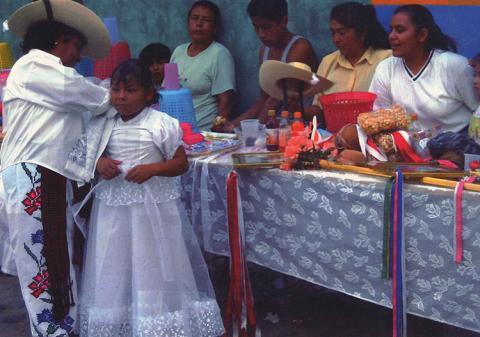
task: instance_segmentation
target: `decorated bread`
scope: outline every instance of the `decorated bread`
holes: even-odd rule
[[[357,120],[359,125],[360,125],[367,135],[374,135],[378,134],[382,132],[401,129],[407,129],[410,123],[410,119],[406,112],[404,108],[398,105],[393,105],[392,107],[385,109],[381,109],[371,112],[366,113],[362,113],[359,115]]]

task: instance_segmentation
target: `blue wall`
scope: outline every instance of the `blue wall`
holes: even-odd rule
[[[459,53],[470,58],[480,52],[480,6],[427,6],[432,13],[437,23],[443,32],[454,38],[459,49]],[[396,6],[377,6],[377,15],[384,26],[389,30],[390,20]]]

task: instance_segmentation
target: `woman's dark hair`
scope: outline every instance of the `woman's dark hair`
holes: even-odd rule
[[[61,36],[66,42],[74,38],[79,38],[85,46],[88,42],[82,33],[75,29],[62,23],[54,21],[44,21],[40,21],[29,26],[26,33],[25,33],[21,47],[24,53],[28,53],[32,49],[39,49],[48,52],[52,51],[55,47],[55,41],[56,43]]]
[[[480,53],[478,54],[477,54],[470,60],[470,64],[472,64],[474,66],[480,64]]]
[[[155,62],[159,63],[169,61],[171,56],[171,52],[169,48],[165,45],[161,43],[151,43],[142,49],[139,55],[139,59],[142,65],[150,66]]]
[[[150,71],[146,66],[142,65],[138,59],[130,59],[125,61],[120,64],[113,70],[111,78],[111,85],[115,85],[120,83],[127,84],[131,79],[138,81],[145,91],[152,90],[154,91],[154,95],[151,101],[147,102],[149,106],[150,105],[158,102],[159,96],[158,92],[154,88],[154,87]]]
[[[207,8],[211,10],[214,16],[214,22],[215,28],[219,27],[221,23],[221,15],[220,10],[218,6],[212,2],[207,0],[200,0],[195,2],[194,2],[189,11],[188,14],[187,18],[190,18],[191,12],[197,7],[203,7]]]
[[[283,18],[288,16],[288,5],[286,0],[251,0],[247,8],[247,12],[251,18],[256,17],[267,19],[279,22],[284,19]]]
[[[395,9],[394,15],[401,13],[403,13],[407,15],[416,28],[417,33],[422,29],[426,29],[428,31],[428,35],[426,43],[426,50],[430,51],[434,49],[449,50],[457,53],[457,47],[455,41],[450,37],[442,32],[438,25],[435,22],[432,14],[426,7],[416,4],[407,5],[401,6]]]
[[[390,47],[387,33],[377,18],[374,6],[370,5],[366,5],[356,2],[347,2],[336,5],[332,9],[330,15],[330,20],[334,20],[346,27],[354,29],[359,36],[365,33],[365,39],[364,44],[366,48],[371,47],[374,49],[389,49]]]

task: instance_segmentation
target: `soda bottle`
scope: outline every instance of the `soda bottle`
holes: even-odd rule
[[[305,127],[304,122],[302,118],[302,115],[300,111],[296,111],[295,113],[294,111],[294,119],[291,126],[291,132],[292,136],[297,136],[304,132]]]
[[[281,116],[279,124],[279,150],[283,152],[284,151],[291,134],[291,127],[289,121],[289,112],[285,110],[281,112]]]
[[[266,147],[267,151],[278,151],[279,147],[279,124],[277,120],[275,110],[268,110],[268,117],[266,123]]]

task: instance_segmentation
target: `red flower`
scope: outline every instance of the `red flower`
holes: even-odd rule
[[[38,273],[34,278],[33,276],[33,282],[27,286],[32,290],[31,296],[32,295],[36,298],[37,298],[44,292],[48,289],[49,285],[48,276],[48,271],[44,269],[42,273]]]
[[[22,202],[25,207],[25,211],[30,215],[31,215],[37,210],[41,207],[41,188],[39,187],[35,187],[37,188],[32,188],[31,191],[26,194],[27,198],[25,198]]]

